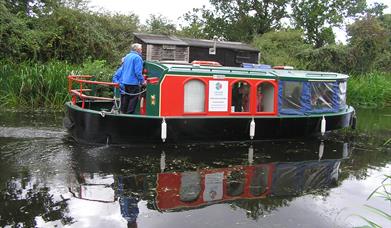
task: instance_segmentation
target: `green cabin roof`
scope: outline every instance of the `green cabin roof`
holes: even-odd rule
[[[266,69],[243,68],[237,67],[228,67],[220,66],[222,67],[202,66],[194,65],[183,63],[166,63],[154,62],[146,61],[146,66],[150,65],[154,68],[160,68],[165,74],[184,75],[217,76],[227,77],[260,78],[264,78],[277,79],[306,81],[311,80],[319,81],[338,80],[346,80],[349,76],[344,74],[328,72],[307,71],[301,70],[288,70]]]

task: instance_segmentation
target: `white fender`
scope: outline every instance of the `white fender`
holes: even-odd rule
[[[343,156],[341,157],[345,158],[348,158],[349,154],[348,145],[348,143],[344,143],[343,146]]]
[[[161,138],[164,143],[167,137],[167,125],[165,121],[165,119],[164,117],[161,125]]]
[[[323,115],[321,122],[321,135],[323,136],[325,134],[326,128],[326,120],[324,116]]]
[[[253,117],[252,120],[250,124],[250,134],[249,132],[250,136],[250,139],[253,139],[255,135],[255,122]]]
[[[324,148],[324,143],[322,140],[319,146],[319,154],[318,154],[319,156],[319,160],[321,160],[322,156],[323,158]]]
[[[161,172],[163,173],[166,167],[165,152],[163,151],[161,155],[160,164]]]
[[[253,153],[254,155],[254,150],[252,145],[251,145],[248,150],[248,161],[251,166],[254,160],[253,155],[254,157]]]

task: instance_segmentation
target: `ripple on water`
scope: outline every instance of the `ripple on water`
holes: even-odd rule
[[[65,135],[66,135],[66,131],[62,129],[57,128],[51,129],[38,129],[34,128],[16,127],[0,127],[0,137],[7,138],[54,138],[61,137]]]
[[[63,146],[62,142],[62,138],[34,138],[21,140],[20,138],[9,138],[5,140],[0,137],[0,142],[6,142],[1,144],[0,149],[1,160],[13,163],[17,163],[21,165],[26,164],[34,164],[38,165],[43,162],[50,160],[56,160],[54,157],[61,153]]]

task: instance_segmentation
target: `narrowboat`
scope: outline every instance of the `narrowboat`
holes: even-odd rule
[[[119,103],[118,93],[119,85],[115,83],[95,81],[92,76],[68,75],[68,89],[72,100],[66,103],[66,115],[64,125],[76,141],[91,144],[114,144],[167,143],[220,142],[308,137],[315,134],[323,134],[328,131],[354,126],[355,122],[355,109],[346,104],[346,96],[348,75],[336,73],[304,71],[281,67],[265,69],[254,67],[224,67],[215,62],[199,61],[191,64],[187,63],[145,61],[143,74],[148,83],[140,95],[138,109],[135,114],[122,114],[118,112]],[[101,87],[109,87],[111,91],[106,91]]]

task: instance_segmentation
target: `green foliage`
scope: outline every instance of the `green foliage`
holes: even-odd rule
[[[348,88],[348,93],[347,97],[348,99],[348,103],[356,106],[369,107],[374,107],[391,106],[391,73],[389,72],[387,73],[369,73],[361,75],[354,75],[349,79]]]
[[[318,0],[311,1],[303,0],[292,0],[292,18],[296,27],[304,30],[306,37],[308,43],[313,44],[317,48],[323,47],[327,44],[335,44],[335,37],[332,31],[332,27],[337,26],[337,27],[342,25],[346,17],[354,16],[359,13],[363,12],[366,8],[366,1],[364,0],[343,1],[339,0],[326,0],[328,1]]]
[[[391,15],[384,15],[378,18],[366,17],[357,21],[349,26],[349,33],[350,37],[348,45],[328,45],[318,48],[311,45],[306,45],[303,39],[304,34],[296,30],[290,30],[269,32],[255,38],[253,44],[261,50],[261,61],[273,65],[292,65],[296,68],[319,71],[328,71],[352,74],[350,73],[362,74],[373,71],[380,72],[391,72],[391,29],[387,22],[391,21]]]
[[[254,35],[262,34],[269,31],[280,28],[281,24],[281,19],[285,18],[287,14],[286,10],[289,0],[254,1],[246,0],[239,0],[241,1],[231,0],[222,1],[216,0],[210,0],[210,4],[212,5],[212,9],[203,8],[195,9],[191,12],[187,13],[184,18],[193,26],[198,24],[203,33],[205,33],[208,38],[213,38],[214,36],[223,37],[228,40],[237,41],[251,41]]]
[[[261,62],[271,65],[288,65],[296,67],[300,67],[300,62],[296,55],[302,51],[311,48],[311,46],[305,43],[303,37],[303,32],[298,30],[286,30],[282,31],[275,31],[266,33],[261,36],[254,37],[253,45],[258,48],[261,52]]]
[[[189,25],[181,25],[181,30],[177,32],[178,35],[182,37],[186,37],[200,39],[206,39],[207,37],[203,30],[205,26],[204,22],[199,20],[197,13],[199,11],[198,9],[194,9],[192,14],[189,12],[184,15],[183,18],[188,24]]]
[[[316,49],[308,48],[310,49],[305,49],[298,53],[297,56],[301,64],[301,68],[309,70],[322,71],[327,71],[343,73],[347,73],[351,71],[354,67],[354,61],[355,61],[353,57],[350,53],[347,47],[343,45],[330,45]]]
[[[114,72],[114,68],[108,67],[106,61],[102,60],[96,60],[88,59],[87,61],[82,64],[82,67],[79,73],[79,74],[90,75],[95,76],[95,79],[99,81],[111,81],[113,72]]]
[[[158,34],[171,35],[176,33],[176,26],[169,20],[165,17],[159,14],[160,15],[156,15],[152,14],[148,20],[147,18],[146,25],[146,26],[144,30],[149,33]]]
[[[87,9],[83,6],[85,0],[79,0],[67,1],[67,4],[73,7],[68,7],[63,4],[50,5],[49,9],[48,1],[32,1],[40,6],[40,13],[27,13],[24,11],[18,14],[12,13],[16,10],[25,10],[30,11],[33,9],[22,7],[6,7],[9,6],[0,0],[0,36],[2,41],[0,45],[0,59],[10,59],[14,61],[22,61],[29,60],[46,62],[55,59],[68,61],[72,63],[82,63],[86,58],[99,59],[104,59],[112,63],[117,63],[122,56],[129,51],[129,47],[133,38],[133,32],[137,29],[139,21],[137,16],[133,15],[128,16],[104,14],[92,12]]]
[[[38,0],[40,1],[34,0],[2,0],[7,8],[11,10],[9,11],[14,14],[18,14],[20,16],[30,17],[35,16],[40,16],[46,14],[48,14],[62,4],[62,0]]]
[[[374,66],[388,68],[390,67],[391,61],[390,55],[391,51],[390,42],[391,38],[391,34],[386,32],[386,30],[379,21],[379,20],[373,17],[367,17],[356,21],[348,27],[347,32],[350,37],[349,42],[349,47],[351,48],[351,52],[354,56],[357,62],[356,66],[354,70],[361,73],[370,71],[374,70]]]
[[[0,93],[0,107],[10,107],[33,110],[39,108],[43,108],[57,110],[61,110],[64,104],[68,99],[67,88],[68,84],[67,79],[68,75],[73,74],[96,75],[98,80],[110,80],[114,69],[107,66],[104,61],[95,61],[89,60],[80,66],[71,65],[66,62],[52,61],[45,64],[36,63],[29,61],[16,64],[5,61],[1,62],[0,75],[1,90]]]

